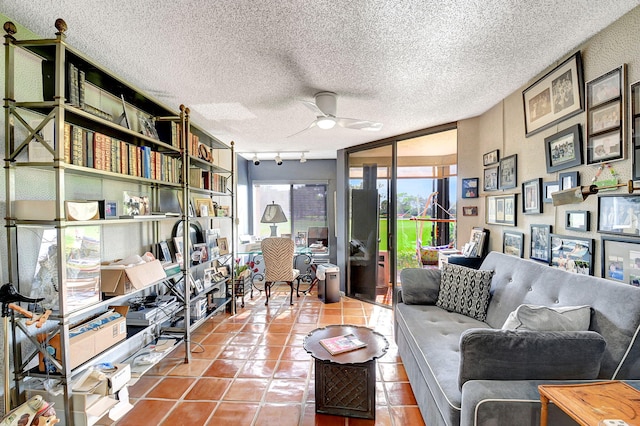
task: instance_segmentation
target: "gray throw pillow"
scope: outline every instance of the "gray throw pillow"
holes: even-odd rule
[[[506,330],[554,331],[585,331],[589,330],[591,311],[589,306],[579,306],[553,307],[523,304],[517,307],[516,310],[510,313],[502,328]]]
[[[405,268],[401,272],[402,302],[408,305],[432,305],[436,303],[438,296],[441,279],[441,271],[438,269]]]
[[[490,297],[490,290],[491,282],[494,271],[488,270],[477,270],[458,265],[444,263],[442,271],[442,276],[440,288],[436,305],[448,311],[456,312],[479,320],[484,321],[486,317],[486,313]]]

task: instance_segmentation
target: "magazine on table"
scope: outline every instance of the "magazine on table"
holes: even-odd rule
[[[366,343],[360,340],[353,334],[349,332],[349,334],[337,336],[320,340],[319,343],[333,355],[341,354],[342,353],[351,351],[368,346]]]

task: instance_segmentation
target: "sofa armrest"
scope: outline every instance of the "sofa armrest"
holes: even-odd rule
[[[460,390],[465,382],[471,380],[585,380],[597,378],[606,343],[601,335],[592,331],[565,331],[559,332],[488,329],[470,329],[463,332],[460,338],[460,355],[459,384]]]
[[[401,271],[402,301],[406,304],[422,305],[435,304],[438,298],[441,278],[441,271],[437,269],[406,268]]]

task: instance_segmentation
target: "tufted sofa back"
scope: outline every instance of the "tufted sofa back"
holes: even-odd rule
[[[531,304],[555,307],[560,306],[588,305],[592,307],[590,330],[595,331],[603,336],[607,344],[601,367],[599,379],[640,379],[640,292],[640,288],[600,278],[572,273],[553,268],[538,262],[526,259],[522,259],[492,251],[484,260],[480,269],[495,270],[491,287],[491,298],[487,313],[486,323],[495,328],[501,328],[509,314],[521,304]]]

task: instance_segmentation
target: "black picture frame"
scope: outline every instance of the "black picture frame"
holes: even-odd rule
[[[580,123],[556,133],[544,139],[545,147],[546,168],[547,173],[551,173],[580,165],[583,163],[582,152],[582,133]]]
[[[640,287],[640,240],[628,238],[609,236],[602,236],[601,263],[601,276],[607,279],[624,283]]]
[[[615,130],[595,135],[589,137],[587,145],[587,164],[596,164],[624,159],[623,127],[620,127]]]
[[[493,167],[484,169],[484,173],[483,190],[486,191],[498,191],[498,182],[499,166]]]
[[[158,244],[159,252],[162,256],[162,260],[165,262],[172,262],[172,258],[170,250],[167,241],[160,241]]]
[[[630,86],[631,131],[632,161],[632,180],[640,180],[640,80]]]
[[[488,224],[493,224],[509,226],[516,226],[517,222],[517,194],[509,194],[511,195],[489,196],[485,198],[486,205],[485,214],[485,222]]]
[[[602,195],[598,196],[598,219],[597,232],[605,234],[614,234],[632,236],[636,236],[640,235],[640,195],[632,194],[620,194],[616,195]]]
[[[479,182],[479,178],[462,178],[462,198],[478,198]]]
[[[535,82],[523,91],[523,100],[525,124],[525,136],[529,137],[562,121],[578,114],[584,110],[584,82],[582,61],[580,51],[578,51]]]
[[[509,156],[505,157],[500,160],[499,171],[499,189],[505,190],[506,189],[512,189],[517,187],[517,153]]]
[[[523,214],[538,214],[542,213],[542,199],[541,194],[542,178],[537,178],[526,181],[522,183],[523,207]]]
[[[565,229],[569,230],[573,230],[583,232],[589,231],[590,227],[590,212],[585,210],[570,210],[565,212]]]
[[[593,275],[594,267],[593,263],[594,247],[594,239],[555,234],[550,234],[550,266],[556,268],[584,275]]]
[[[503,239],[502,250],[505,254],[517,257],[522,258],[524,254],[524,234],[518,231],[504,230],[503,233]]]
[[[500,159],[499,152],[499,148],[494,150],[487,153],[483,154],[483,166],[487,166],[495,164],[499,164],[498,163]]]
[[[543,189],[542,194],[543,202],[546,203],[552,203],[552,199],[551,194],[560,190],[560,185],[559,181],[553,181],[549,182],[543,182]]]
[[[463,216],[478,216],[478,206],[463,206],[462,208],[463,212]]]
[[[580,186],[580,176],[578,171],[574,171],[572,172],[563,172],[559,174],[559,190],[561,191],[573,188]]]
[[[552,226],[545,224],[530,224],[530,231],[531,238],[530,247],[530,259],[542,262],[549,264],[550,260],[550,236],[552,232]]]

